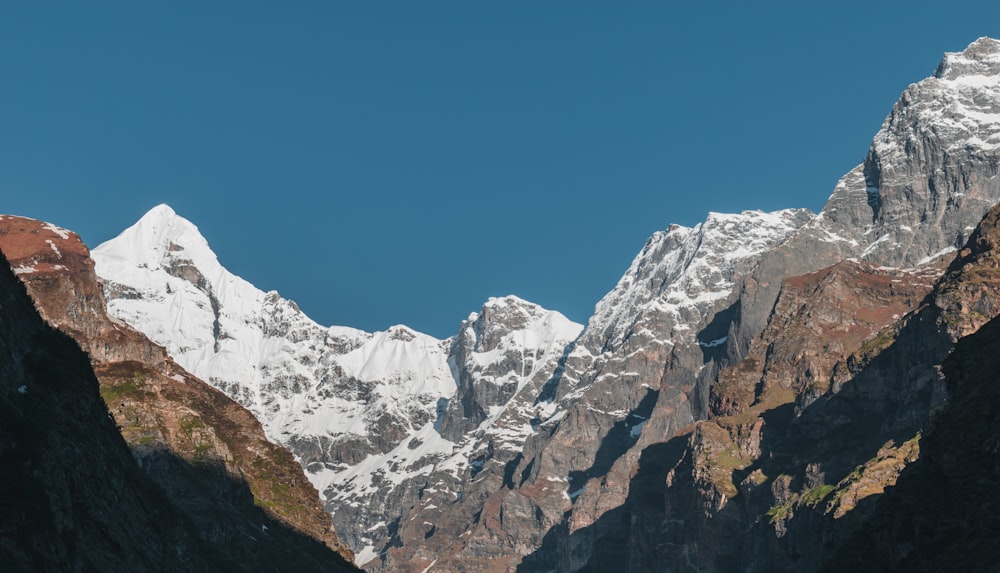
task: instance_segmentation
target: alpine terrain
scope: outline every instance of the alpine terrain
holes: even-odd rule
[[[712,214],[695,227],[672,226],[653,234],[584,326],[515,296],[489,299],[442,341],[401,325],[377,333],[317,324],[277,292],[263,292],[224,268],[196,227],[163,204],[90,253],[102,288],[64,280],[59,300],[80,300],[111,317],[82,323],[32,292],[48,320],[78,338],[96,364],[108,405],[141,462],[145,435],[183,453],[207,443],[230,472],[266,482],[270,469],[256,473],[234,453],[245,443],[182,421],[209,417],[190,404],[174,405],[177,431],[129,431],[129,419],[148,429],[158,414],[130,400],[134,388],[118,373],[124,360],[156,387],[142,386],[142,393],[165,392],[169,379],[193,389],[203,380],[251,412],[270,441],[287,448],[320,494],[338,535],[353,551],[355,563],[370,571],[427,573],[437,571],[741,571],[940,570],[960,561],[967,570],[985,569],[1000,550],[984,532],[996,530],[995,491],[1000,466],[992,372],[977,356],[996,354],[1000,305],[1000,80],[1000,41],[981,37],[961,52],[946,54],[932,76],[908,87],[889,113],[861,164],[842,177],[818,215],[804,209]],[[267,514],[333,548],[337,542],[311,513],[295,514],[279,494]],[[141,356],[119,355],[104,332],[137,330],[148,339]],[[33,272],[62,270],[7,256],[33,292]],[[282,465],[280,483],[296,482]]]

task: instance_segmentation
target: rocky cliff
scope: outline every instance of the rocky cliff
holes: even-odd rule
[[[350,570],[336,550],[350,559],[351,553],[340,544],[315,491],[289,453],[266,440],[259,422],[245,409],[179,367],[163,350],[138,332],[109,318],[87,248],[74,233],[39,221],[3,215],[0,219],[0,246],[46,321],[72,337],[89,355],[100,382],[100,393],[140,465],[197,526],[201,537],[226,554],[244,556],[246,566],[275,570]]]

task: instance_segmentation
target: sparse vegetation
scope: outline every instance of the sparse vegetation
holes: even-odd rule
[[[864,341],[860,349],[860,353],[864,355],[870,355],[879,352],[892,344],[896,340],[897,332],[893,324],[882,329],[872,337]]]
[[[814,507],[818,505],[832,493],[836,488],[836,486],[831,484],[824,484],[812,488],[801,495],[801,503],[810,507]]]
[[[190,415],[186,415],[180,421],[180,429],[189,437],[191,437],[195,430],[205,427],[204,425],[198,417]]]
[[[113,384],[102,384],[99,392],[107,405],[122,398],[129,397],[133,397],[143,392],[145,388],[146,380],[141,374],[137,373],[131,377]]]
[[[795,504],[794,500],[790,500],[782,504],[773,506],[765,514],[770,517],[770,523],[774,524],[775,523],[786,520],[792,513]]]

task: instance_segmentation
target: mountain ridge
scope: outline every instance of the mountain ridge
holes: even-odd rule
[[[967,243],[985,213],[1000,199],[1000,42],[983,37],[961,52],[945,54],[934,76],[908,86],[875,136],[863,162],[840,179],[820,213],[792,209],[771,213],[711,214],[693,228],[674,225],[652,235],[616,286],[598,304],[585,329],[575,324],[495,352],[504,336],[523,330],[522,322],[503,323],[496,337],[475,326],[487,307],[462,324],[458,336],[425,345],[421,360],[396,362],[406,367],[364,374],[358,364],[334,358],[356,352],[371,364],[370,339],[359,331],[325,332],[280,297],[249,296],[236,300],[270,307],[264,320],[273,346],[315,340],[310,349],[249,372],[246,359],[233,364],[253,382],[217,380],[212,382],[277,427],[270,435],[293,450],[320,489],[338,483],[327,504],[342,515],[338,525],[369,569],[389,571],[464,570],[574,570],[590,566],[593,548],[609,535],[605,517],[620,515],[634,497],[631,482],[651,452],[675,452],[694,466],[675,491],[698,494],[683,503],[686,512],[709,516],[698,524],[711,530],[714,515],[736,516],[732,500],[751,496],[740,488],[760,485],[726,476],[718,461],[739,465],[762,454],[754,444],[774,416],[800,415],[820,400],[833,399],[854,376],[864,348],[878,351],[894,314],[907,315],[933,273]],[[198,328],[191,338],[163,339],[172,353],[200,357],[207,363],[234,343],[224,300],[198,283],[224,274],[200,271],[167,245],[156,251],[166,263],[156,285],[135,280],[137,270],[112,265],[116,239],[94,250],[112,309],[123,320],[170,335],[168,307],[197,299]],[[759,373],[753,359],[767,367],[758,345],[778,342],[771,325],[787,318],[805,330],[833,328],[776,306],[798,298],[819,305],[835,304],[852,276],[878,301],[892,300],[896,313],[885,315],[825,308],[858,323],[858,329],[834,340],[843,361],[808,360],[772,365],[778,374]],[[345,416],[357,423],[305,432],[302,420],[282,419],[290,411],[306,411],[318,421]],[[398,326],[383,333],[385,347],[420,339],[412,330]],[[790,484],[769,478],[779,508],[798,499]],[[711,418],[748,418],[734,426],[741,434],[733,438]],[[702,565],[727,570],[737,557],[715,555]],[[430,392],[406,394],[393,389],[429,381]],[[678,548],[700,550],[679,534]],[[172,284],[169,301],[157,284]],[[636,547],[640,564],[651,549]],[[154,309],[143,315],[132,311],[142,304]],[[929,415],[916,406],[912,416]]]

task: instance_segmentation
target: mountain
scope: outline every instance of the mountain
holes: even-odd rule
[[[108,317],[89,252],[75,233],[32,219],[0,216],[0,247],[46,322],[62,331],[87,352],[100,384],[100,393],[141,468],[196,527],[200,537],[226,555],[240,555],[240,566],[252,569],[338,571],[353,570],[336,551],[350,559],[353,555],[337,539],[330,519],[320,504],[317,492],[302,475],[298,465],[288,452],[266,440],[258,421],[247,411],[178,366],[163,350],[140,333]]]
[[[566,347],[582,328],[560,315],[514,297],[492,299],[460,326],[458,336],[442,341],[400,325],[375,334],[342,327],[320,327],[288,300],[259,290],[223,268],[195,226],[161,204],[120,235],[92,251],[98,274],[102,277],[110,313],[162,344],[179,364],[239,401],[260,419],[269,437],[295,453],[315,485],[326,497],[338,531],[359,551],[358,563],[364,563],[394,534],[390,525],[415,502],[421,490],[460,491],[459,481],[478,470],[473,454],[480,449],[518,449],[538,409],[532,397],[513,398],[546,382]]]
[[[112,315],[149,335],[183,366],[240,402],[261,419],[269,438],[290,448],[325,497],[338,531],[371,571],[649,571],[812,571],[834,566],[870,523],[907,527],[878,500],[920,460],[924,436],[932,436],[938,415],[949,419],[949,386],[940,373],[949,353],[997,314],[990,250],[995,214],[985,215],[1000,199],[1000,42],[982,37],[961,52],[946,54],[933,76],[907,87],[879,130],[863,162],[840,179],[820,214],[798,209],[710,216],[692,229],[674,225],[651,236],[615,288],[599,302],[585,328],[516,297],[490,300],[443,342],[399,325],[379,334],[317,325],[277,293],[263,293],[222,268],[195,227],[163,205],[93,253]]]
[[[802,530],[786,529],[782,517],[805,496],[807,502],[836,485],[831,478],[844,470],[845,458],[836,452],[872,452],[835,431],[828,408],[844,390],[857,388],[858,363],[893,340],[899,321],[923,302],[919,290],[933,284],[934,268],[964,245],[986,210],[1000,199],[993,133],[997,133],[1000,43],[984,37],[959,54],[947,54],[933,77],[908,87],[877,135],[864,163],[840,180],[823,211],[775,248],[764,252],[734,288],[732,305],[720,305],[702,315],[699,340],[726,340],[713,356],[686,344],[661,363],[663,392],[633,450],[603,464],[612,469],[581,496],[565,521],[549,530],[548,540],[522,564],[522,570],[600,570],[611,565],[641,571],[653,566],[682,571],[779,570],[814,570],[826,553],[811,543],[839,543],[835,534],[824,535],[804,517]],[[883,377],[908,372],[915,377],[904,394],[930,392],[923,402],[885,405],[859,399],[839,413],[867,412],[872,416],[853,427],[871,429],[888,409],[902,408],[910,418],[893,429],[904,434],[930,417],[944,396],[941,387],[915,382],[933,375],[941,351],[926,347],[943,336],[942,348],[950,348],[952,335],[925,333],[926,341],[910,344],[907,359],[919,368],[869,372],[870,384],[885,388]],[[898,446],[914,437],[884,431],[868,436],[888,447],[883,461],[869,454],[859,462],[906,464]],[[802,436],[813,415],[824,421],[810,427],[809,442],[798,451],[811,463],[765,463],[792,455],[796,448],[771,436]],[[873,479],[859,479],[856,491],[876,487]],[[864,520],[864,512],[847,512],[852,520]],[[819,452],[816,444],[830,444],[834,451]],[[694,410],[694,421],[682,408]]]

